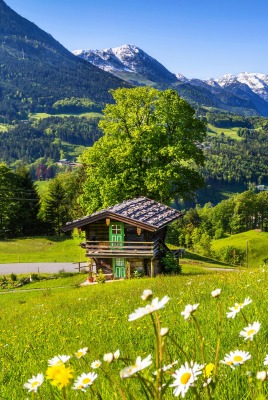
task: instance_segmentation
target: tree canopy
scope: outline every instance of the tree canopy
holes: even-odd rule
[[[197,142],[202,142],[206,134],[205,123],[195,118],[195,110],[173,90],[160,91],[153,88],[142,87],[127,89],[123,88],[111,91],[116,104],[108,104],[104,110],[104,117],[99,123],[99,127],[105,133],[96,143],[83,154],[82,159],[86,169],[87,177],[81,202],[86,212],[94,212],[102,207],[106,207],[130,198],[145,196],[163,202],[169,202],[178,196],[186,197],[194,193],[196,189],[203,184],[203,179],[196,167],[203,164],[204,158],[202,150],[197,147]]]

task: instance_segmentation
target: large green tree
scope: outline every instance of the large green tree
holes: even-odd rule
[[[146,87],[130,88],[111,91],[116,104],[108,104],[104,110],[104,117],[98,125],[105,135],[83,154],[82,160],[86,169],[87,177],[81,202],[86,212],[91,212],[127,199],[139,196],[146,196],[162,202],[169,202],[178,196],[185,196],[193,194],[195,190],[203,184],[203,180],[196,167],[203,164],[204,158],[202,150],[195,145],[205,139],[206,131],[204,123],[196,118],[194,109],[173,90],[159,91],[155,89]]]

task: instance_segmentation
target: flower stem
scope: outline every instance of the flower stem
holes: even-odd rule
[[[217,335],[217,341],[215,354],[214,371],[214,380],[215,380],[217,372],[217,370],[219,362],[219,353],[221,340],[222,324],[222,308],[220,300],[218,303],[218,316]]]

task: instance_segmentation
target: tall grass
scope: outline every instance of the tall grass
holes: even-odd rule
[[[252,354],[252,358],[242,365],[232,370],[229,365],[219,364],[216,381],[212,398],[234,400],[267,398],[266,382],[262,383],[256,379],[256,373],[266,368],[263,364],[264,357],[268,353],[267,342],[268,321],[266,317],[267,301],[267,270],[240,272],[225,272],[196,276],[161,277],[153,279],[142,279],[76,288],[68,288],[33,292],[7,293],[0,295],[1,319],[1,332],[0,355],[1,366],[0,381],[0,399],[20,399],[27,398],[27,391],[23,386],[27,380],[41,372],[45,373],[49,359],[62,354],[71,356],[70,363],[74,371],[75,379],[80,373],[92,371],[91,364],[94,360],[102,360],[102,369],[95,370],[99,375],[92,387],[94,393],[89,389],[85,393],[67,388],[65,395],[67,399],[96,399],[99,391],[103,400],[124,398],[117,387],[121,387],[127,399],[147,399],[146,394],[142,388],[141,381],[135,376],[122,380],[118,373],[127,365],[132,365],[137,356],[144,358],[151,354],[153,359],[153,364],[139,375],[153,383],[153,373],[156,369],[155,358],[155,336],[151,319],[148,315],[128,323],[128,316],[139,307],[144,307],[144,303],[140,296],[144,289],[151,289],[156,297],[170,296],[170,300],[164,309],[159,310],[160,326],[170,328],[165,342],[163,363],[178,362],[170,372],[175,372],[187,359],[203,364],[215,363],[215,356],[219,335],[219,300],[221,304],[222,315],[219,360],[223,360],[226,354],[237,349],[248,351]],[[233,319],[228,319],[225,314],[235,302],[242,302],[247,296],[253,300],[243,311],[249,322],[257,321],[261,322],[261,329],[252,342],[243,340],[238,333],[247,325],[241,312]],[[60,390],[45,381],[33,397],[41,399],[63,398]],[[187,304],[200,304],[194,314],[200,330],[198,332],[193,317],[185,320],[181,314]],[[103,361],[103,355],[120,349],[120,358],[115,362],[108,364]],[[199,398],[208,399],[208,390],[201,385],[204,380],[203,374],[197,387]],[[173,388],[169,387],[171,375],[168,375],[168,383],[164,399],[174,399]],[[77,349],[88,347],[88,352],[82,359],[77,359],[74,355]],[[216,288],[222,288],[220,299],[213,299],[210,292]],[[198,398],[191,387],[185,396],[188,400]],[[112,377],[112,382],[108,380],[105,371]]]

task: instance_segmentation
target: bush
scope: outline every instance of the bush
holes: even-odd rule
[[[12,282],[18,281],[17,280],[17,275],[16,274],[12,272],[10,275],[10,278]]]
[[[180,274],[182,271],[181,267],[178,260],[173,254],[169,252],[163,257],[161,261],[163,268],[163,273],[166,274]]]
[[[216,252],[216,258],[217,258],[221,261],[235,265],[237,265],[244,264],[246,257],[246,251],[240,248],[231,246],[225,246]]]
[[[95,280],[99,283],[104,283],[106,282],[106,278],[105,273],[104,275],[102,269],[100,269],[99,268],[98,273],[95,278]]]
[[[141,270],[135,269],[131,275],[132,278],[134,278],[138,279],[143,277],[144,276],[144,272]]]

